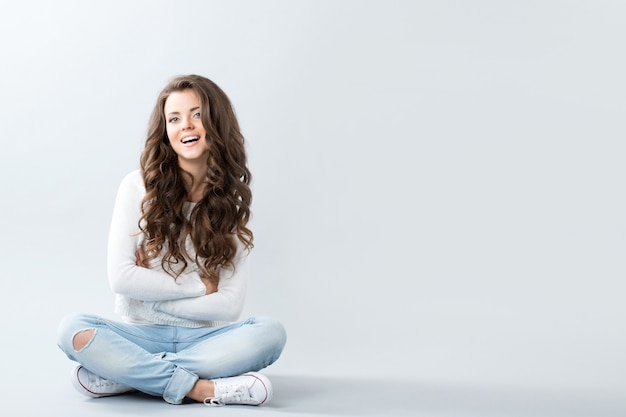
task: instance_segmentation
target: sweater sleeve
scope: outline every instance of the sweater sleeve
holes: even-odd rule
[[[212,321],[236,321],[243,311],[247,288],[248,264],[248,251],[240,250],[234,263],[235,267],[234,271],[224,271],[218,285],[218,290],[214,293],[200,297],[156,302],[152,304],[153,309],[178,317],[195,320]]]
[[[130,173],[122,181],[119,187],[115,203],[109,232],[107,256],[107,267],[109,284],[113,292],[139,300],[148,301],[170,300],[191,297],[199,297],[205,294],[206,288],[197,272],[182,273],[176,280],[164,271],[145,268],[136,265],[136,251],[140,238],[138,222],[141,215],[141,202],[145,193],[142,179],[138,170]]]

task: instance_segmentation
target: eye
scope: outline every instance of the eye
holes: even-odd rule
[[[177,117],[173,117],[169,119],[168,122],[173,123],[177,122],[180,119]]]
[[[198,112],[194,114],[193,117],[196,118],[200,118],[200,112]]]

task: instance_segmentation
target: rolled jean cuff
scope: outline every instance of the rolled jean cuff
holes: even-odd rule
[[[165,401],[171,404],[181,404],[186,396],[195,384],[199,377],[183,368],[177,366],[165,389],[163,396]]]

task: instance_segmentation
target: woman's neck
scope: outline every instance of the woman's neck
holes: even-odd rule
[[[207,183],[203,182],[199,184],[194,182],[194,186],[191,190],[187,187],[186,186],[187,192],[187,200],[190,202],[195,202],[193,203],[200,201],[204,195],[206,187],[206,184]]]
[[[206,172],[206,165],[192,164],[186,164],[179,167],[188,174],[183,175],[183,179],[187,193],[187,199],[191,202],[197,202],[201,200],[204,195],[207,183]]]

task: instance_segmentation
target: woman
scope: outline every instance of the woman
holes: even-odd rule
[[[286,338],[283,326],[272,318],[258,317],[236,322],[244,307],[247,256],[253,245],[253,233],[246,227],[250,216],[251,193],[243,139],[229,99],[219,87],[205,77],[190,75],[173,79],[160,94],[152,114],[139,169],[128,174],[121,182],[114,207],[108,242],[108,278],[116,299],[116,311],[124,320],[114,321],[87,314],[73,314],[64,319],[59,328],[59,345],[69,358],[79,363],[72,376],[73,385],[82,393],[92,397],[115,395],[136,390],[164,398],[168,403],[181,404],[186,398],[210,405],[239,404],[260,405],[270,400],[273,393],[270,381],[258,371],[273,363],[281,354]]]

